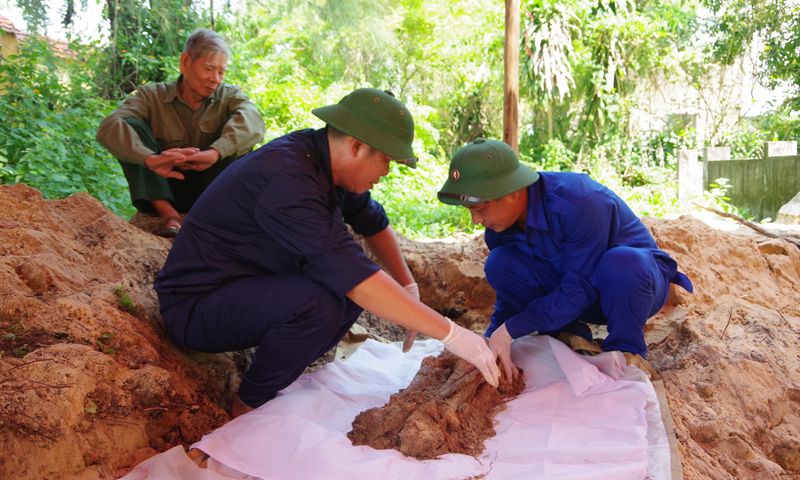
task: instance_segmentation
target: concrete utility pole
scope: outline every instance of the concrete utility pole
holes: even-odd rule
[[[505,0],[505,45],[504,74],[504,128],[503,141],[510,145],[518,155],[518,107],[519,85],[519,49],[520,27],[520,0]]]

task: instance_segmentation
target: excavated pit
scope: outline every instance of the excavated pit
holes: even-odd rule
[[[37,190],[19,184],[0,187],[0,362],[0,477],[18,480],[67,479],[115,480],[140,462],[177,445],[190,446],[208,432],[230,420],[227,412],[247,362],[242,354],[201,354],[176,347],[161,326],[153,280],[169,252],[170,241],[147,233],[161,224],[151,217],[149,226],[125,222],[85,193],[58,200],[45,200]],[[663,378],[686,480],[784,480],[800,474],[800,250],[784,240],[711,227],[692,215],[674,219],[642,218],[661,249],[668,252],[695,284],[694,295],[674,287],[666,306],[645,325],[649,361]],[[484,333],[496,300],[482,270],[488,251],[481,236],[431,242],[398,241],[425,303],[476,333]],[[358,322],[370,332],[395,342],[403,339],[403,329],[364,312]],[[122,286],[138,312],[122,310],[116,290]]]
[[[495,388],[488,384],[480,372],[472,364],[446,351],[436,357],[426,357],[409,387],[391,396],[389,403],[381,407],[373,408],[360,413],[353,422],[353,430],[347,434],[354,445],[367,445],[376,449],[396,449],[405,455],[422,459],[432,459],[444,454],[455,453],[476,456],[483,452],[485,440],[494,436],[493,417],[505,407],[505,402],[519,395],[525,388],[523,373],[511,382],[503,376],[499,388]]]

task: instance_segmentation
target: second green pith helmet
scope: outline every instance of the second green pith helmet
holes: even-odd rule
[[[514,150],[507,144],[501,141],[479,138],[458,150],[450,162],[448,178],[438,194],[439,201],[453,205],[471,205],[497,199],[529,186],[539,179],[538,173],[520,162]]]
[[[337,104],[313,109],[312,113],[333,127],[406,165],[416,168],[417,158],[413,152],[412,145],[414,137],[414,120],[406,107],[389,92],[371,88],[360,88],[347,95]]]

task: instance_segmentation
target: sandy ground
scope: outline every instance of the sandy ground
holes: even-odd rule
[[[102,480],[119,478],[144,459],[178,444],[187,446],[230,419],[226,413],[248,357],[243,353],[209,355],[180,349],[163,333],[152,283],[172,243],[147,232],[156,222],[138,218],[134,226],[120,219],[91,197],[81,193],[63,200],[43,200],[39,192],[23,185],[0,187],[0,450],[0,478],[29,479]],[[649,322],[646,330],[651,362],[664,378],[686,479],[785,479],[800,476],[800,351],[797,346],[800,335],[800,251],[788,242],[766,238],[731,223],[713,228],[702,219],[687,215],[673,219],[644,219],[660,246],[674,256],[695,285],[694,295],[675,287],[665,308]],[[487,253],[480,237],[423,243],[404,240],[400,242],[420,288],[423,301],[467,327],[481,333],[491,313],[494,296],[483,275],[482,264]],[[358,321],[375,333],[394,340],[402,338],[403,330],[366,314]]]

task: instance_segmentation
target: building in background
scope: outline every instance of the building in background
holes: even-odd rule
[[[11,20],[6,17],[0,15],[0,56],[6,59],[9,55],[13,55],[19,53],[18,44],[19,41],[18,36],[26,34],[17,30],[14,26]]]
[[[11,55],[15,55],[19,53],[19,46],[25,42],[31,35],[16,28],[11,20],[7,17],[0,15],[0,58],[6,58]],[[67,42],[46,37],[56,55],[62,58],[69,58]]]

